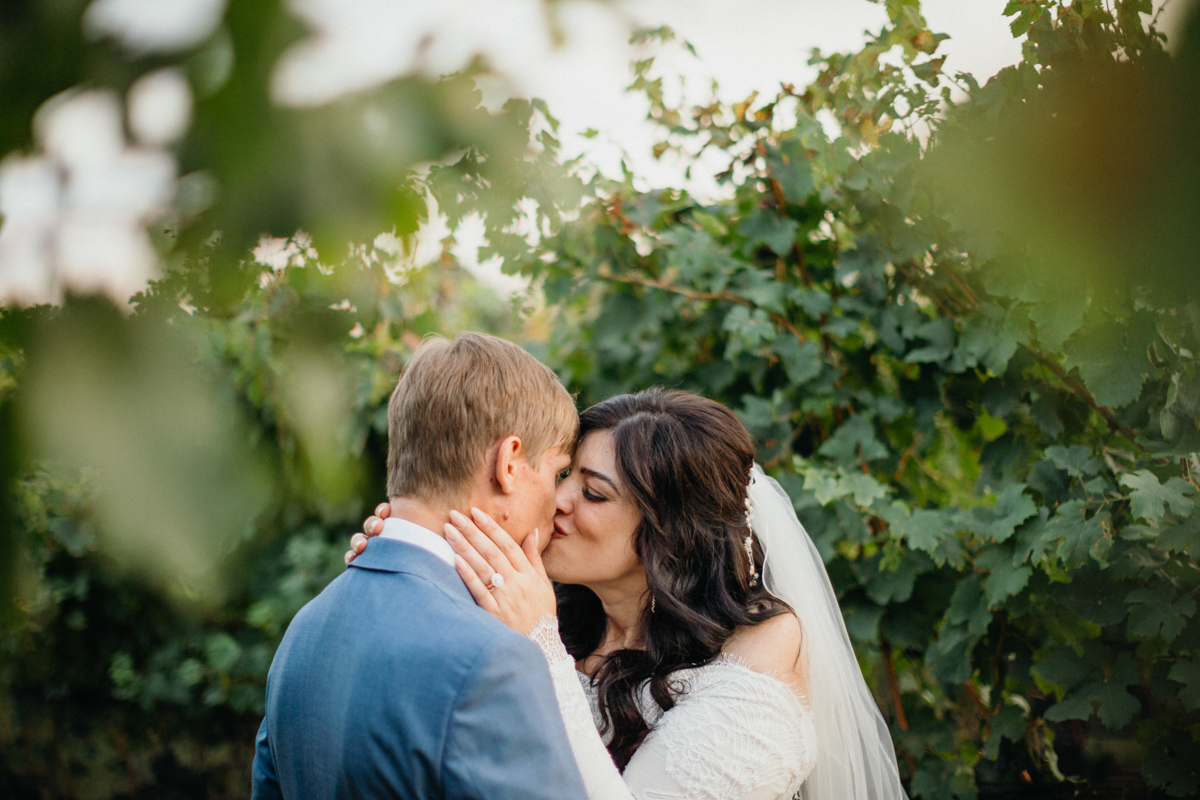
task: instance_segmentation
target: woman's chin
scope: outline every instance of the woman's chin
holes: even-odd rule
[[[558,541],[559,537],[553,537],[547,544],[541,554],[543,565],[549,578],[553,581],[561,583],[569,571],[563,568],[565,564],[563,557],[565,554],[564,549]]]

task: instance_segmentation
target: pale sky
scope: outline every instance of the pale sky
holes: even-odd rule
[[[294,52],[277,74],[278,95],[298,103],[321,102],[351,86],[368,85],[417,66],[434,75],[459,69],[472,55],[483,54],[510,84],[496,87],[497,100],[506,93],[543,98],[562,123],[567,156],[583,152],[607,172],[616,170],[623,147],[638,174],[660,181],[678,180],[674,169],[654,162],[648,153],[657,135],[645,118],[645,102],[623,90],[630,80],[630,61],[661,51],[657,48],[628,46],[631,31],[668,24],[698,49],[699,61],[667,50],[666,70],[685,74],[698,99],[705,99],[710,79],[717,78],[724,99],[739,100],[756,90],[769,97],[783,81],[803,86],[816,75],[806,62],[813,47],[829,51],[857,49],[863,42],[865,29],[876,31],[887,22],[883,6],[866,0],[646,0],[606,3],[573,0],[559,4],[565,43],[555,48],[544,24],[542,0],[447,0],[426,4],[388,0],[293,0],[293,7],[325,35]],[[925,0],[924,9],[932,29],[952,35],[942,48],[948,55],[946,70],[970,72],[984,79],[1020,58],[1020,42],[1014,41],[1001,14],[1006,0]],[[589,142],[576,135],[591,127],[602,134]]]

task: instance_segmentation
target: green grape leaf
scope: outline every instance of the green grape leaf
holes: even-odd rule
[[[804,143],[799,138],[791,138],[782,142],[778,149],[772,147],[768,149],[766,160],[770,176],[779,182],[785,198],[789,203],[802,204],[814,190],[814,181],[808,166],[808,157]]]
[[[994,506],[977,508],[972,511],[972,528],[981,538],[989,538],[998,543],[1006,541],[1019,525],[1037,514],[1037,506],[1024,492],[1025,487],[1020,484],[1014,484],[1005,488],[997,498]]]
[[[1165,484],[1161,484],[1156,476],[1148,470],[1143,469],[1133,473],[1128,473],[1120,477],[1120,484],[1132,490],[1130,495],[1133,517],[1141,519],[1154,520],[1163,518],[1164,506],[1177,516],[1186,517],[1192,510],[1195,503],[1187,496],[1195,492],[1191,484],[1179,477],[1171,477]]]
[[[943,361],[950,357],[953,351],[954,337],[954,325],[949,319],[936,319],[919,326],[913,333],[913,338],[926,340],[927,344],[910,351],[905,357],[905,361],[912,363],[934,363]]]
[[[1090,557],[1103,566],[1108,566],[1108,554],[1111,549],[1113,541],[1103,524],[1108,518],[1107,513],[1102,513],[1077,523],[1070,520],[1065,521],[1063,525],[1054,530],[1063,537],[1056,554],[1067,566],[1082,566]]]
[[[998,758],[1001,738],[1005,738],[1011,741],[1018,741],[1024,737],[1027,727],[1026,712],[1017,705],[1007,704],[987,720],[990,732],[984,748],[985,757],[992,760]]]
[[[777,256],[783,256],[791,251],[799,224],[793,219],[782,216],[773,209],[759,209],[746,217],[738,227],[738,232],[747,238],[747,247],[754,251],[760,244],[766,244]]]
[[[925,663],[937,679],[949,683],[957,684],[967,680],[971,673],[971,653],[979,638],[979,634],[974,634],[964,625],[945,625],[939,630],[937,638],[925,651]]]
[[[844,495],[836,472],[809,465],[803,471],[804,479],[803,490],[812,493],[820,505],[825,506]]]
[[[213,669],[220,673],[230,673],[242,655],[242,648],[228,633],[220,632],[209,636],[206,643],[206,660]]]
[[[723,327],[731,335],[726,348],[726,358],[731,359],[743,351],[755,351],[765,343],[774,339],[776,335],[775,327],[766,313],[760,309],[751,310],[741,305],[737,305],[726,315]]]
[[[855,571],[865,588],[868,597],[877,604],[883,606],[894,603],[903,603],[911,598],[917,575],[925,571],[931,565],[928,557],[918,552],[912,552],[903,555],[894,569],[889,569],[880,556],[855,564]]]
[[[1093,695],[1098,704],[1097,714],[1106,727],[1112,730],[1118,730],[1129,724],[1142,707],[1140,701],[1129,693],[1124,686],[1113,682],[1105,682],[1094,690]]]
[[[1111,730],[1119,730],[1129,724],[1142,707],[1140,701],[1128,693],[1127,686],[1140,684],[1139,672],[1133,657],[1127,653],[1121,653],[1107,678],[1093,690],[1092,694],[1098,704],[1097,714],[1103,724]]]
[[[866,462],[887,457],[888,452],[885,446],[876,438],[873,424],[870,415],[861,413],[853,416],[839,427],[831,437],[822,445],[818,452],[844,466],[852,466],[860,458]]]
[[[1100,459],[1092,457],[1092,452],[1090,448],[1080,445],[1073,445],[1069,447],[1058,445],[1046,448],[1045,452],[1047,457],[1051,459],[1055,465],[1067,472],[1071,476],[1078,477],[1094,475],[1102,468],[1103,463]]]
[[[1169,753],[1165,744],[1156,744],[1142,749],[1142,772],[1149,786],[1164,789],[1168,796],[1177,797],[1195,797],[1200,785],[1200,749],[1193,743],[1176,737],[1170,742],[1173,753]]]
[[[742,273],[743,285],[734,290],[736,294],[750,301],[758,307],[770,313],[780,314],[784,313],[784,306],[785,286],[763,272],[759,270],[749,270]]]
[[[843,608],[847,630],[853,640],[861,642],[877,642],[879,637],[879,625],[884,609],[874,605],[857,605]]]
[[[974,635],[979,636],[985,633],[993,618],[993,614],[988,604],[980,577],[976,575],[969,575],[959,580],[955,588],[945,615],[947,623],[951,625],[965,625],[967,631]]]
[[[973,771],[964,768],[956,759],[944,760],[936,755],[922,759],[911,780],[911,795],[922,800],[977,800],[978,792]]]
[[[905,541],[910,548],[935,555],[943,538],[952,534],[954,529],[952,521],[945,512],[936,510],[918,509],[910,511],[908,505],[897,500],[880,512],[880,516],[888,523],[892,535]]]
[[[1173,552],[1185,553],[1194,558],[1200,555],[1200,519],[1190,518],[1178,525],[1170,527],[1158,532],[1151,528],[1146,528],[1151,534],[1146,538],[1153,538],[1157,547]],[[1126,530],[1136,526],[1127,526]]]
[[[855,503],[864,508],[870,507],[877,500],[886,498],[890,489],[870,475],[857,470],[828,470],[810,464],[805,466],[801,471],[804,477],[803,489],[813,494],[820,505],[827,505],[838,498],[853,496]]]
[[[1129,635],[1148,638],[1161,637],[1168,645],[1179,635],[1196,611],[1196,601],[1188,595],[1178,597],[1175,589],[1166,581],[1157,581],[1153,586],[1136,589],[1130,592],[1125,599],[1129,607]]]
[[[838,282],[856,282],[860,279],[877,280],[882,276],[889,261],[888,256],[881,251],[878,240],[869,234],[857,237],[854,249],[845,250],[839,255],[835,277]]]
[[[780,358],[789,381],[798,386],[805,383],[819,375],[823,365],[821,349],[815,342],[801,342],[792,335],[777,337],[771,349]]]
[[[984,580],[984,589],[990,608],[996,608],[1002,605],[1007,598],[1020,592],[1026,585],[1032,574],[1032,568],[1014,563],[1013,554],[1009,548],[994,545],[985,550],[975,561],[975,568],[989,570],[991,574]]]
[[[1083,330],[1067,343],[1065,365],[1068,370],[1078,368],[1085,384],[1100,405],[1117,408],[1127,405],[1138,397],[1146,377],[1154,368],[1147,355],[1147,349],[1155,337],[1153,326],[1155,315],[1150,312],[1137,312],[1129,323],[1110,321]]]
[[[1070,647],[1059,646],[1039,661],[1031,670],[1041,680],[1064,691],[1070,691],[1098,671],[1098,663],[1094,653],[1087,652],[1080,654]]]
[[[1083,322],[1087,300],[1085,287],[1074,288],[1058,293],[1046,291],[1034,292],[1037,296],[1048,295],[1048,299],[1032,307],[1029,312],[1029,318],[1036,327],[1039,343],[1047,350],[1056,351],[1060,349],[1064,341],[1079,329]]]
[[[890,490],[888,486],[879,482],[872,475],[855,470],[847,471],[839,469],[838,486],[842,496],[852,496],[856,504],[864,508],[870,507],[874,501],[886,498]]]
[[[818,319],[828,313],[834,305],[828,293],[821,289],[798,286],[788,288],[788,299],[800,307],[809,316],[814,319]]]
[[[1077,692],[1070,694],[1067,698],[1056,703],[1048,708],[1043,715],[1047,721],[1058,722],[1074,719],[1083,720],[1089,719],[1094,711],[1092,692],[1094,685],[1090,685]]]
[[[1072,719],[1088,720],[1095,711],[1105,726],[1112,730],[1118,730],[1126,726],[1141,709],[1140,701],[1128,693],[1127,687],[1140,682],[1136,663],[1128,653],[1122,653],[1118,657],[1109,677],[1088,683],[1071,692],[1063,699],[1046,710],[1044,716],[1047,721],[1057,722]]]
[[[1195,710],[1200,707],[1200,661],[1193,659],[1177,659],[1173,665],[1168,676],[1171,681],[1184,684],[1184,688],[1180,690],[1178,695],[1185,708],[1189,710]]]
[[[1017,348],[1017,341],[1005,326],[1005,311],[994,304],[984,304],[978,308],[976,314],[963,324],[956,353],[967,368],[983,365],[994,374],[998,375],[1002,374]]]
[[[1069,565],[1080,566],[1090,557],[1103,565],[1107,565],[1107,553],[1111,548],[1112,540],[1101,523],[1107,519],[1107,514],[1099,514],[1089,518],[1085,518],[1086,508],[1083,500],[1071,500],[1059,506],[1055,515],[1037,531],[1034,540],[1024,542],[1025,549],[1036,565],[1049,552],[1053,543],[1058,541],[1058,547],[1054,549],[1055,555]]]

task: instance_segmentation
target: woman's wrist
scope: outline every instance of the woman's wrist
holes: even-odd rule
[[[540,617],[526,635],[539,646],[550,665],[566,662],[574,663],[574,660],[567,651],[560,637],[557,615],[553,614],[546,614]]]

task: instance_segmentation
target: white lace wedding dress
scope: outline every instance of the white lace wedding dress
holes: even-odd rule
[[[645,691],[639,704],[650,731],[622,774],[615,765],[598,730],[600,722],[592,679],[577,671],[558,634],[556,618],[547,616],[529,634],[547,656],[559,705],[571,746],[591,800],[791,800],[816,763],[817,738],[810,709],[798,692],[778,678],[754,670],[746,663],[725,654],[707,666],[675,672],[684,690],[672,709],[664,713]]]

